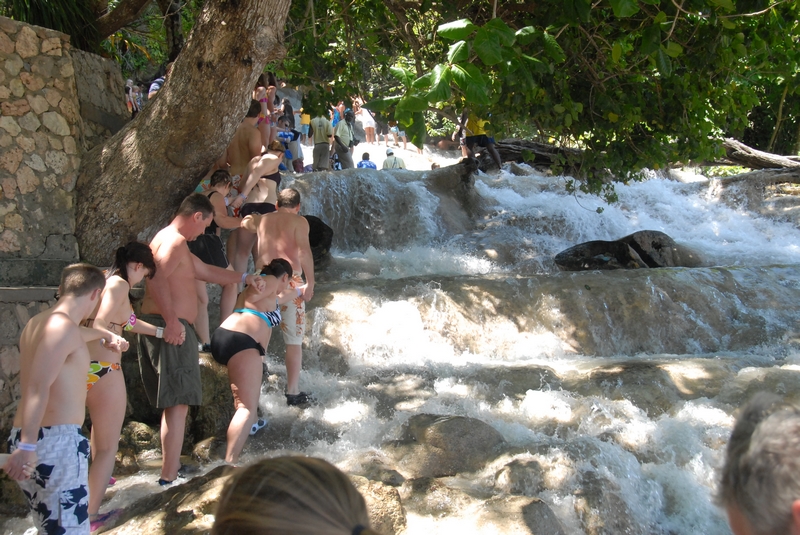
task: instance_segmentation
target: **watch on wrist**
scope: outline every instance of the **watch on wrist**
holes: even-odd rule
[[[164,331],[164,327],[162,327],[158,326],[157,328],[156,326],[156,335],[155,333],[156,338],[162,339],[163,337]]]

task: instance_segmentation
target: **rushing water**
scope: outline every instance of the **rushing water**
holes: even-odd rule
[[[756,390],[769,388],[798,402],[800,359],[794,333],[800,289],[800,232],[792,223],[769,219],[726,203],[714,184],[687,184],[661,179],[616,186],[620,201],[609,206],[593,196],[565,194],[564,178],[504,173],[478,176],[474,185],[477,202],[465,209],[455,196],[432,187],[419,173],[352,171],[299,178],[295,183],[304,196],[303,213],[317,215],[335,229],[333,260],[319,275],[315,299],[311,302],[302,389],[313,391],[321,404],[302,411],[286,407],[282,393],[284,372],[279,340],[270,347],[271,384],[262,394],[262,406],[271,423],[245,450],[251,456],[293,451],[325,457],[348,471],[360,472],[366,459],[389,459],[381,445],[398,437],[402,423],[419,413],[472,416],[494,427],[508,442],[507,452],[478,472],[444,479],[453,493],[423,507],[407,502],[408,533],[528,533],[521,524],[490,514],[489,498],[513,493],[540,497],[556,514],[569,533],[730,534],[711,496],[736,408]],[[643,229],[661,231],[701,254],[709,267],[586,273],[558,273],[552,259],[559,251],[583,241],[615,239]],[[542,480],[526,489],[511,489],[495,475],[513,461],[539,463]],[[153,471],[123,481],[108,507],[120,506],[153,489]]]

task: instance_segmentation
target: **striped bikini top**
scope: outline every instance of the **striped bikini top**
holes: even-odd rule
[[[270,327],[275,327],[279,325],[281,321],[281,315],[277,300],[276,301],[276,309],[272,311],[264,312],[248,308],[243,308],[235,309],[234,312],[239,313],[248,313],[259,317]]]

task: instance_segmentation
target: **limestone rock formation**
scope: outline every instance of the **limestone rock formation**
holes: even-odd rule
[[[463,472],[474,472],[496,457],[505,442],[502,436],[494,428],[477,419],[459,416],[441,416],[429,414],[419,414],[410,418],[404,425],[402,439],[386,445],[388,451],[398,460],[400,469],[410,474],[415,478],[451,476]]]

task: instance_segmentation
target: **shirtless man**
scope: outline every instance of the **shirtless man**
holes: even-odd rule
[[[313,297],[314,287],[314,265],[309,240],[309,225],[306,219],[299,215],[300,205],[300,194],[296,189],[286,188],[279,193],[277,203],[277,211],[264,215],[251,215],[242,219],[242,228],[258,235],[256,266],[260,267],[269,264],[273,259],[284,258],[292,265],[294,273],[290,286],[296,288],[303,285],[303,274],[307,283],[301,294],[297,299],[281,306],[282,321],[280,326],[286,346],[287,387],[286,391],[287,405],[304,405],[312,400],[311,394],[299,391],[299,377],[302,366],[302,343],[305,330],[305,303]]]
[[[261,108],[259,101],[251,100],[250,106],[245,117],[239,126],[226,150],[215,163],[195,190],[198,194],[209,190],[210,177],[216,171],[221,169],[229,171],[232,181],[232,191],[234,195],[242,188],[241,179],[246,177],[248,165],[253,158],[259,156],[262,150],[261,135],[256,125]],[[241,202],[236,205],[237,209]]]
[[[265,214],[276,211],[277,192],[281,179],[278,169],[284,154],[284,146],[277,140],[273,140],[265,153],[259,157],[252,159],[247,167],[246,180],[240,189],[241,193],[234,201],[232,206],[237,207],[245,200],[239,212],[242,217],[253,214]],[[240,228],[231,232],[227,244],[228,256],[234,270],[246,271],[248,258],[256,243],[256,236]]]
[[[86,264],[73,264],[63,269],[59,290],[60,298],[54,307],[37,315],[27,323],[20,337],[20,371],[21,397],[9,440],[11,454],[2,469],[17,482],[25,493],[41,534],[72,533],[90,534],[88,507],[88,468],[89,442],[79,431],[84,421],[88,374],[91,359],[85,342],[105,338],[108,350],[123,351],[129,346],[125,340],[106,330],[82,328],[78,325],[93,313],[105,284],[105,277],[100,269]]]
[[[255,285],[260,292],[265,285],[260,277],[206,264],[190,253],[187,243],[203,233],[213,219],[214,209],[209,198],[194,192],[183,201],[170,225],[158,232],[150,244],[157,268],[156,275],[147,281],[142,308],[142,320],[159,327],[156,336],[139,335],[139,363],[146,394],[152,405],[163,410],[161,427],[162,465],[160,484],[165,485],[172,483],[178,475],[188,405],[200,405],[202,401],[197,335],[192,327],[198,312],[198,300],[195,279],[222,285],[242,282]],[[185,328],[185,342],[180,338]]]

